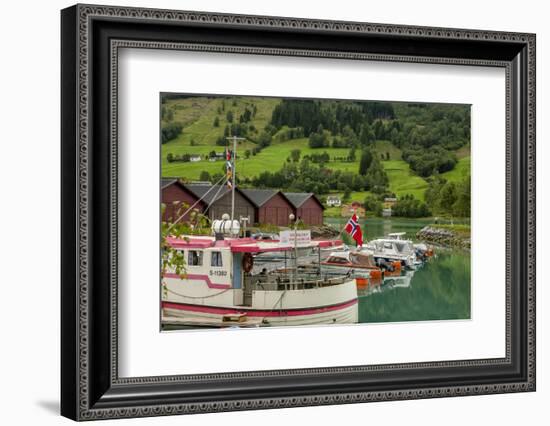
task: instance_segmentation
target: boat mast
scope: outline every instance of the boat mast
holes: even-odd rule
[[[231,182],[231,222],[232,224],[234,219],[235,201],[235,193],[236,171],[235,167],[236,161],[235,163],[236,156],[237,140],[245,140],[245,138],[238,137],[234,136],[226,139],[233,139],[233,150],[231,158],[232,169]]]

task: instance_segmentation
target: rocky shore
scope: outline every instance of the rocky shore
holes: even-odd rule
[[[469,232],[459,232],[449,229],[439,227],[432,225],[427,225],[415,234],[418,239],[428,243],[448,247],[465,249],[470,250],[470,237]]]
[[[325,225],[321,226],[312,226],[311,229],[311,238],[314,239],[326,238],[328,239],[335,238],[339,236],[339,231],[333,227],[328,225]]]

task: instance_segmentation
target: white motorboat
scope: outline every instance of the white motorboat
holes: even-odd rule
[[[404,233],[391,233],[385,238],[381,238],[372,240],[362,246],[361,250],[366,250],[367,252],[372,254],[377,262],[384,262],[399,261],[402,265],[413,269],[417,264],[416,250],[412,241],[401,238],[406,234]]]

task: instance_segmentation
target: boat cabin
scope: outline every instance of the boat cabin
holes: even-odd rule
[[[396,232],[394,233],[389,233],[388,235],[388,239],[403,240],[405,240],[404,236],[406,235],[406,232]]]
[[[368,245],[369,247],[375,249],[375,254],[380,253],[399,255],[406,255],[414,252],[414,247],[412,243],[408,240],[404,240],[394,239],[389,238],[387,239],[379,239],[370,241]]]
[[[168,238],[168,243],[181,253],[186,263],[184,280],[195,283],[200,283],[209,291],[216,290],[231,289],[234,297],[233,304],[238,305],[246,305],[251,303],[253,290],[259,289],[266,290],[273,290],[307,288],[314,280],[304,276],[297,280],[297,273],[295,269],[281,273],[268,273],[263,270],[253,272],[254,262],[254,256],[264,253],[281,252],[289,252],[289,259],[295,250],[294,246],[290,244],[283,244],[278,241],[260,241],[250,238],[235,238],[217,239],[213,237],[197,237],[185,239]],[[328,247],[342,242],[338,241],[312,241],[310,246],[318,248]],[[165,272],[165,277],[175,278],[175,274]]]

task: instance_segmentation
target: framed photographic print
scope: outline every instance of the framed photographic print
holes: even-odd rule
[[[83,5],[62,10],[62,415],[77,420],[148,416],[527,391],[535,391],[535,36],[530,34]]]

